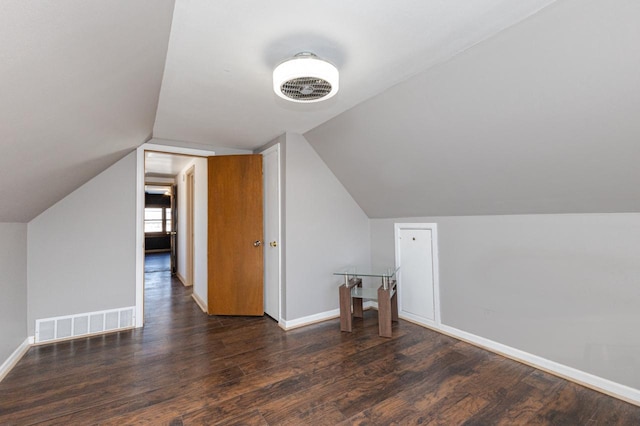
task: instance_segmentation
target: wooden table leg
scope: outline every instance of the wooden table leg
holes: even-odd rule
[[[391,290],[389,289],[384,289],[382,285],[378,289],[378,311],[379,333],[380,337],[392,337],[392,305],[390,296]]]
[[[391,286],[390,287],[392,292],[393,290],[393,295],[391,299],[391,320],[397,323],[399,319],[398,312],[397,290],[395,281],[393,281]]]
[[[361,298],[352,298],[353,310],[353,317],[356,318],[363,318],[363,299]],[[362,279],[357,279],[355,282],[355,286],[360,287],[362,287]]]
[[[352,300],[353,306],[353,317],[358,318],[363,318],[363,299],[359,298],[355,298]]]
[[[340,321],[341,331],[352,332],[352,323],[351,300],[351,292],[350,288],[343,284],[339,288],[340,317]]]

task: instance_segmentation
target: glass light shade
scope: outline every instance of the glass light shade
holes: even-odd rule
[[[312,54],[299,54],[292,58],[282,63],[275,68],[273,74],[273,88],[275,93],[280,97],[289,101],[306,103],[319,101],[328,99],[335,95],[339,88],[339,73],[336,67],[327,61],[323,60]],[[316,99],[295,99],[282,92],[282,85],[295,79],[312,78],[327,81],[331,86],[330,92],[325,95]],[[301,93],[305,94],[302,90]]]

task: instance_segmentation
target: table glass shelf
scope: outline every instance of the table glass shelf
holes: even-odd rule
[[[356,277],[374,277],[385,278],[389,279],[393,278],[399,269],[395,267],[391,268],[370,269],[354,267],[346,267],[333,273],[334,275],[338,275],[342,276],[346,275],[351,278]]]
[[[365,277],[380,278],[384,289],[389,288],[389,282],[393,280],[399,268],[393,267],[391,268],[369,269],[353,267],[346,267],[332,274],[336,275],[343,276],[345,281],[339,285],[349,285],[349,280],[353,278],[360,278]],[[374,300],[377,299],[377,288],[370,288],[357,286],[352,289],[352,297],[357,297]]]

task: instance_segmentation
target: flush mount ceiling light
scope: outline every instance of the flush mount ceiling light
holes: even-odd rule
[[[273,72],[273,81],[275,93],[282,98],[293,102],[308,103],[329,99],[337,93],[339,86],[339,73],[335,66],[312,53],[302,52],[278,65]]]

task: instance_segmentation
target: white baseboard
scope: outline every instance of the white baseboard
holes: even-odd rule
[[[282,320],[278,325],[285,330],[289,330],[320,322],[339,317],[340,313],[340,309],[336,309],[324,312],[291,320]]]
[[[28,350],[31,346],[30,339],[28,336],[16,349],[0,366],[0,380],[1,382],[11,370],[20,360]]]
[[[176,276],[181,283],[186,287],[189,287],[193,285],[191,284],[187,284],[187,281],[180,273],[176,272]]]
[[[420,324],[434,330],[490,351],[520,362],[608,395],[636,405],[640,406],[640,390],[608,380],[603,378],[547,359],[485,338],[443,324],[434,327],[424,324]]]
[[[288,320],[281,320],[278,325],[285,330],[289,330],[337,318],[340,316],[340,309],[335,309],[333,310],[324,312],[287,321]],[[363,304],[363,309],[366,310],[372,308],[377,309],[377,305],[370,301],[368,301]]]
[[[192,292],[192,297],[196,303],[204,313],[208,313],[208,310],[207,303],[206,303],[194,292]]]
[[[422,317],[405,312],[399,312],[399,318],[416,324],[421,326],[440,331],[436,322]]]

